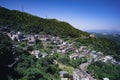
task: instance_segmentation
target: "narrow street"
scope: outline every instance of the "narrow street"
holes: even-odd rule
[[[80,66],[80,69],[83,71],[87,71],[87,67],[89,64],[87,61],[86,63],[82,63]]]
[[[89,79],[90,80],[96,80],[90,75],[92,74],[87,73],[87,66],[91,64],[87,62],[85,63],[80,64],[80,66],[79,66],[81,70],[85,72]]]

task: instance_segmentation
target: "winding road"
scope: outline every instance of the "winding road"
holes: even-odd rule
[[[87,66],[91,64],[87,62],[85,63],[80,64],[80,69],[85,72],[86,75],[88,76],[89,80],[96,80],[90,75],[92,74],[87,73]]]

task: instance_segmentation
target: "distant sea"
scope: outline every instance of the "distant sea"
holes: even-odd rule
[[[115,34],[120,34],[120,30],[86,30],[86,32],[91,33],[102,33]]]

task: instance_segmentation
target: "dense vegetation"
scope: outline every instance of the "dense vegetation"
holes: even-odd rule
[[[13,59],[14,61],[11,49],[12,46],[11,41],[7,36],[4,36],[0,34],[0,79],[2,79],[7,80],[8,76],[12,74],[11,71],[13,70],[9,68],[6,66],[10,64],[13,62]]]
[[[79,46],[77,47],[81,46],[85,45],[83,46],[88,46],[89,48],[93,50],[105,52],[103,53],[107,55],[120,55],[120,54],[119,54],[120,50],[119,46],[120,48],[120,45],[119,45],[115,42],[111,40],[104,38],[79,38],[75,40],[77,42],[76,46]]]
[[[13,53],[12,45],[12,41],[6,36],[0,34],[0,79],[5,80],[17,79],[18,80],[18,79],[23,80],[52,80],[50,79],[57,80],[55,79],[59,80],[60,78],[58,72],[61,70],[57,67],[58,66],[54,64],[54,58],[49,56],[49,57],[39,59],[39,60],[34,57],[34,56],[29,54],[28,52],[21,50],[21,48],[15,48],[14,50],[15,54],[11,54]],[[17,63],[10,67],[8,66],[14,63],[17,56],[18,60]]]
[[[49,80],[53,79],[53,80],[57,79],[59,80],[60,78],[58,72],[61,70],[52,62],[54,62],[52,57],[50,57],[42,58],[38,60],[33,56],[31,55],[22,54],[21,53],[20,58],[18,62],[14,68],[14,69],[18,74],[16,75],[16,79],[27,80]]]
[[[0,79],[5,80],[17,79],[24,80],[52,80],[50,79],[56,80],[60,80],[59,73],[59,71],[64,70],[69,71],[67,72],[72,73],[74,69],[78,67],[80,63],[85,62],[86,62],[86,60],[85,58],[81,58],[77,60],[71,60],[68,55],[57,54],[57,53],[53,55],[43,58],[37,59],[32,55],[31,55],[27,52],[22,50],[22,49],[18,47],[17,49],[17,47],[13,50],[12,48],[11,48],[13,44],[12,44],[13,42],[6,36],[0,34]],[[11,64],[14,63],[16,56],[18,59],[17,63],[10,67],[7,66]],[[54,60],[58,61],[58,62],[56,65]],[[14,50],[15,53],[16,54],[12,54]]]
[[[105,38],[115,41],[116,42],[118,42],[116,43],[120,45],[120,35],[118,33],[114,34],[115,33],[111,34],[113,33],[104,35],[99,33],[94,33],[98,36],[96,37]]]
[[[19,30],[26,33],[44,33],[54,35],[58,35],[64,37],[68,37],[68,36],[72,37],[76,37],[85,36],[89,34],[85,32],[83,32],[73,27],[69,24],[68,23],[59,21],[55,19],[48,19],[40,18],[36,16],[31,15],[27,13],[18,11],[16,10],[9,10],[5,8],[1,7],[0,8],[0,25],[6,26],[7,25],[11,26],[11,28],[18,31]]]
[[[106,77],[110,79],[111,80],[119,80],[120,78],[120,65],[116,65],[109,63],[107,64],[103,62],[96,62],[94,63],[89,66],[88,67],[88,71],[94,75],[96,79],[101,80],[103,80],[103,78],[107,78]]]
[[[65,65],[70,66],[74,68],[78,68],[81,63],[87,62],[87,58],[83,57],[83,58],[76,59],[78,60],[70,59],[69,57],[66,53],[65,55],[60,54],[56,54],[52,57],[59,62],[64,64]]]

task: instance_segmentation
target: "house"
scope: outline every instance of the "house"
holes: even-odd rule
[[[47,35],[40,35],[39,38],[41,41],[46,41],[47,39]]]
[[[35,34],[37,35],[34,35],[35,40],[38,41],[39,39],[39,35]]]
[[[77,60],[75,59],[79,58],[79,54],[73,53],[75,54],[72,54],[68,57],[71,59]]]
[[[73,80],[89,80],[89,78],[88,78],[86,73],[83,71],[78,69],[74,69],[76,70],[73,72]]]
[[[31,37],[31,35],[23,35],[22,41],[28,41],[28,37]]]
[[[80,80],[81,78],[80,74],[80,70],[79,69],[75,69],[75,71],[73,73],[73,80]]]
[[[12,36],[12,34],[11,33],[7,33],[7,35],[10,39]]]
[[[15,34],[14,33],[11,37],[12,40],[17,40],[18,36]]]
[[[114,64],[116,64],[120,65],[120,62],[115,61]]]
[[[63,42],[62,46],[63,45],[66,45],[67,43],[68,42]]]
[[[96,54],[96,52],[97,51],[93,50],[89,53],[94,54]]]
[[[56,52],[61,53],[66,53],[66,49],[62,49],[61,51],[61,49],[57,49]]]
[[[70,76],[69,73],[66,71],[60,71],[59,74],[61,78],[61,80],[72,80],[71,74]]]
[[[80,54],[80,52],[84,52],[86,54],[88,49],[87,48],[86,46],[82,46],[78,49]]]
[[[7,36],[11,38],[13,40],[21,41],[23,37],[22,33],[20,32],[15,33],[15,31],[11,31],[10,33],[7,33]]]
[[[79,53],[79,50],[77,49],[74,51],[77,53]]]
[[[52,37],[51,39],[52,43],[57,44],[55,45],[59,45],[63,43],[63,40],[58,37]]]
[[[51,38],[51,41],[55,41],[55,37],[53,35]]]
[[[66,78],[61,78],[61,80],[70,80],[72,79]]]
[[[63,77],[69,73],[66,71],[60,71],[59,74],[62,78]]]
[[[16,36],[17,34],[17,40],[20,41],[21,41],[23,36],[22,33],[23,32],[17,32]]]
[[[61,50],[67,47],[63,45],[59,45],[61,46],[58,46],[60,50],[61,48]]]
[[[62,51],[58,49],[56,52],[59,53],[63,52]]]
[[[95,61],[102,60],[103,60],[104,56],[102,52],[96,52],[95,50],[91,50],[93,51],[89,52],[90,56],[91,59],[89,60]],[[92,61],[90,61],[90,62],[91,62]]]
[[[28,45],[30,46],[35,45],[36,41],[35,37],[31,35],[32,36],[27,37],[28,39]]]
[[[105,56],[103,60],[103,62],[107,63],[108,62],[114,62],[115,61],[112,56],[108,55],[109,56]]]
[[[90,34],[89,37],[94,38],[95,38],[95,34]]]
[[[28,41],[28,38],[27,37],[23,37],[22,40],[23,41]]]
[[[103,80],[109,80],[109,78],[103,78]]]
[[[61,39],[59,39],[59,43],[62,44],[63,42],[63,40]]]
[[[88,53],[92,52],[91,51],[91,49],[89,49],[85,52]]]
[[[66,49],[61,50],[62,53],[65,53],[66,51]]]
[[[35,50],[30,53],[35,56],[37,58],[41,57],[40,56],[40,51],[39,50]]]
[[[102,52],[98,52],[95,54],[102,56],[103,56],[103,53]]]
[[[96,55],[97,53],[97,57],[100,61],[104,56],[102,52],[97,52]]]
[[[69,58],[72,59],[77,60],[75,59],[81,58],[86,56],[83,54],[74,53],[70,55]]]
[[[45,52],[41,52],[42,57],[44,58],[44,57],[48,56],[48,53]]]
[[[16,40],[15,39],[17,36],[15,32],[16,31],[12,31],[8,33],[7,32],[7,36],[12,40]]]

